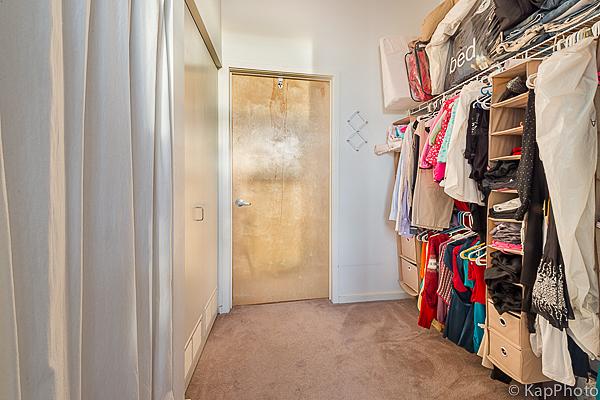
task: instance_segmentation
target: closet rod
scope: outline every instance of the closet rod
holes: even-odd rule
[[[507,59],[496,63],[485,70],[444,92],[436,96],[430,100],[409,111],[409,116],[415,116],[420,115],[426,112],[431,112],[435,111],[435,107],[442,104],[444,100],[448,98],[468,84],[482,78],[495,72],[500,72],[506,69],[505,66],[512,61],[519,60],[524,60],[534,58],[546,58],[553,54],[556,49],[557,43],[565,41],[570,36],[585,28],[592,28],[595,24],[600,22],[600,5],[598,5],[592,14],[583,20],[558,32],[552,37],[544,41],[525,50],[519,52]]]

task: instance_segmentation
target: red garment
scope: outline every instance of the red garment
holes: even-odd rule
[[[468,203],[462,202],[463,201],[454,200],[454,204],[457,210],[460,211],[466,212],[470,212],[470,208]]]
[[[437,304],[438,298],[437,294],[438,282],[438,271],[440,251],[440,245],[449,239],[449,235],[445,234],[436,234],[430,236],[428,242],[428,248],[427,263],[423,285],[421,304],[419,316],[418,325],[423,327],[429,329],[433,320],[436,316],[437,312]]]
[[[485,304],[486,298],[486,284],[484,279],[484,275],[486,267],[485,265],[481,266],[477,265],[474,261],[470,261],[468,271],[469,269],[469,279],[475,280],[474,287],[472,290],[471,302],[481,304]]]
[[[427,268],[431,268],[437,270],[437,264],[439,259],[440,253],[440,245],[451,237],[447,234],[440,233],[438,234],[430,235],[428,242],[428,253],[427,258],[428,264],[432,262],[432,259],[435,265],[431,266],[427,265]]]
[[[438,271],[427,268],[425,273],[424,288],[422,294],[421,307],[418,321],[418,325],[429,330],[432,322],[434,320],[437,314],[437,302],[438,298],[437,294],[438,276]]]

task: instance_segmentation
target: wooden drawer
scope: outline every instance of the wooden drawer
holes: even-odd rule
[[[521,349],[521,344],[523,341],[528,339],[527,335],[523,335],[523,333],[527,333],[527,328],[521,318],[510,313],[506,312],[501,315],[499,314],[491,301],[488,304],[488,326],[492,329],[499,333],[516,347]]]
[[[402,283],[403,283],[411,289],[418,293],[419,289],[419,272],[417,266],[409,261],[405,259],[401,258],[399,262],[400,262],[400,279]]]
[[[415,241],[414,237],[406,238],[408,237],[400,237],[401,255],[405,258],[410,260],[416,263],[416,250]]]
[[[517,380],[523,375],[522,364],[523,366],[521,350],[516,347],[504,337],[493,330],[490,330],[490,339],[489,356],[497,366],[501,368],[506,373]]]
[[[491,362],[516,381],[523,384],[531,384],[549,381],[550,379],[543,375],[542,371],[541,358],[536,357],[532,351],[529,342],[525,343],[521,343],[521,349],[518,348],[499,333],[492,329],[488,329],[489,350],[488,355]]]

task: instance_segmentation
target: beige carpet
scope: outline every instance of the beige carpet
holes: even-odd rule
[[[312,399],[316,400],[461,399],[513,399],[508,394],[508,386],[489,379],[489,371],[480,365],[480,358],[467,352],[441,337],[439,333],[417,327],[417,313],[414,300],[335,305],[325,300],[315,300],[265,305],[236,307],[230,314],[218,317],[187,392],[187,397],[193,400],[233,399],[238,400],[275,400]]]

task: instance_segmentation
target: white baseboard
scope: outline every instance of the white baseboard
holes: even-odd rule
[[[370,302],[373,301],[385,301],[406,299],[413,298],[413,297],[403,291],[394,291],[390,292],[378,292],[368,293],[346,294],[342,294],[338,296],[338,303],[342,304],[345,303]]]
[[[189,385],[190,381],[199,361],[209,335],[218,314],[217,307],[217,289],[215,289],[206,304],[204,310],[197,323],[195,328],[187,342],[185,350],[186,363],[185,368],[185,388]]]

